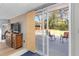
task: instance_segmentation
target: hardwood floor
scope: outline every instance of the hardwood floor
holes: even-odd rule
[[[9,56],[9,55],[14,53],[23,49],[24,48],[15,49],[11,48],[5,45],[7,44],[3,43],[0,42],[0,56]]]

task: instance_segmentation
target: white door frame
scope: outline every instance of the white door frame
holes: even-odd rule
[[[71,56],[71,20],[72,22],[71,17],[71,3],[67,4],[69,5],[69,12],[68,17],[69,15],[69,56]]]

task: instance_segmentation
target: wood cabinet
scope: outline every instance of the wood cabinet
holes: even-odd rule
[[[22,34],[20,33],[16,34],[18,33],[13,33],[12,36],[12,47],[16,49],[22,47]]]
[[[6,45],[15,49],[23,47],[22,46],[22,41],[23,43],[22,38],[22,33],[13,33],[7,32],[6,35]]]

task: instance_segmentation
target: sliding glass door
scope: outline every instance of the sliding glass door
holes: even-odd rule
[[[69,51],[69,16],[68,18],[69,11],[68,4],[67,6],[59,8],[60,7],[56,8],[53,7],[53,9],[51,8],[53,10],[50,11],[46,9],[44,11],[44,9],[35,16],[35,28],[36,42],[36,48],[37,52],[42,54],[42,55],[57,56],[68,56],[69,52],[68,49]]]

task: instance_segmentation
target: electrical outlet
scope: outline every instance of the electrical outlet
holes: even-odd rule
[[[23,40],[23,43],[25,43],[25,40]]]

